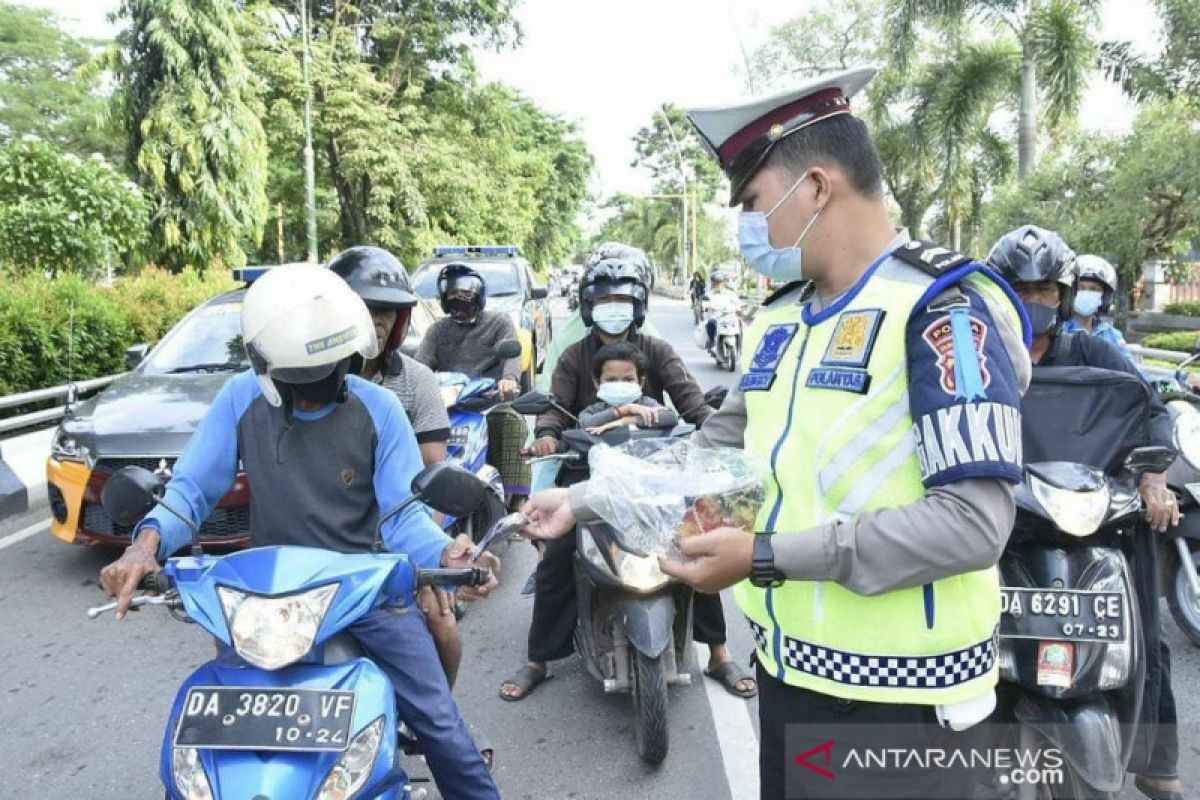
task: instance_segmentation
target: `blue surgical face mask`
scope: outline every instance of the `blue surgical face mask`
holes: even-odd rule
[[[628,381],[609,381],[599,385],[597,389],[597,397],[602,401],[614,407],[633,403],[642,397],[642,389],[639,383]]]
[[[1074,312],[1081,317],[1092,317],[1098,312],[1104,295],[1101,291],[1087,290],[1077,292],[1074,302]]]
[[[594,324],[607,334],[615,336],[625,332],[632,325],[634,317],[634,310],[632,302],[615,302],[595,305],[592,311],[592,316]]]
[[[819,216],[823,208],[817,211],[791,247],[785,248],[775,248],[770,244],[769,218],[798,187],[808,177],[807,173],[799,178],[768,212],[752,211],[740,211],[738,228],[739,250],[754,270],[770,279],[783,282],[803,279],[802,256],[799,246]]]

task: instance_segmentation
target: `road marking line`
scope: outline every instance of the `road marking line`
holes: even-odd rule
[[[49,521],[41,521],[0,539],[0,550],[16,544],[41,532],[49,528]]]
[[[730,695],[718,682],[701,675],[700,679],[704,686],[707,699],[711,709],[724,768],[730,790],[730,796],[736,800],[758,797],[760,792],[759,783],[758,739],[751,721],[748,701]],[[703,665],[707,663],[708,653],[702,652],[699,643],[693,643],[698,664]]]

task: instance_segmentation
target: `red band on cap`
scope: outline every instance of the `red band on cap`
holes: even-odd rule
[[[830,101],[843,97],[843,90],[838,87],[831,87],[775,109],[744,127],[726,140],[717,150],[722,166],[728,166],[741,151],[764,136],[774,125],[785,123],[808,112],[814,111],[823,105],[829,104],[829,112],[844,111],[849,104],[830,104]]]

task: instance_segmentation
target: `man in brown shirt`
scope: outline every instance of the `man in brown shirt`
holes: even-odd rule
[[[633,263],[620,258],[608,258],[589,265],[581,286],[581,316],[590,329],[585,337],[564,351],[552,375],[551,390],[556,400],[576,416],[598,399],[593,371],[595,355],[602,346],[623,340],[638,348],[646,360],[644,395],[663,403],[665,391],[683,418],[699,426],[713,413],[677,352],[666,341],[639,333],[638,327],[644,322],[648,297],[646,282]],[[548,677],[547,662],[567,657],[573,652],[573,635],[577,617],[574,571],[575,537],[571,535],[548,543],[535,575],[536,592],[527,650],[527,663],[501,685],[501,698],[512,701],[522,699]],[[756,682],[738,667],[727,650],[724,615],[719,595],[695,594],[693,624],[695,639],[710,646],[710,660],[704,674],[721,683],[728,692],[747,699],[757,693]],[[556,453],[563,430],[574,425],[564,414],[552,411],[538,417],[534,450],[540,457]]]

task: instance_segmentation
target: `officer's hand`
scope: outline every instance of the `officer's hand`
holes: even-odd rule
[[[501,563],[498,557],[489,552],[483,553],[478,560],[473,562],[469,560],[476,550],[475,544],[468,535],[462,534],[455,538],[442,554],[441,565],[447,568],[467,568],[478,567],[490,570],[491,576],[487,584],[476,587],[461,587],[457,594],[465,601],[472,601],[486,597],[499,585],[497,577],[501,568]]]
[[[559,444],[558,439],[552,436],[542,436],[534,441],[532,448],[536,457],[544,457],[556,454],[558,450]]]
[[[515,397],[519,392],[519,386],[517,382],[508,378],[504,378],[499,381],[497,388],[501,397]]]
[[[568,490],[564,488],[556,488],[535,493],[523,506],[521,512],[529,518],[530,522],[521,532],[528,538],[535,540],[560,538],[573,529],[577,521],[570,505]]]
[[[660,568],[667,574],[678,579],[704,593],[714,594],[741,581],[750,575],[752,563],[753,535],[742,528],[720,528],[710,532],[685,538],[679,543],[683,558],[659,557]]]
[[[115,612],[115,620],[122,620],[130,607],[134,593],[145,576],[160,569],[157,559],[157,550],[159,542],[159,533],[152,529],[144,529],[136,536],[134,544],[128,547],[120,558],[102,569],[100,576],[101,585],[108,595],[117,599],[118,603]]]
[[[1160,473],[1145,473],[1142,477],[1139,489],[1145,508],[1145,514],[1152,528],[1163,534],[1171,527],[1177,526],[1181,518],[1177,498],[1166,482],[1165,474]]]

